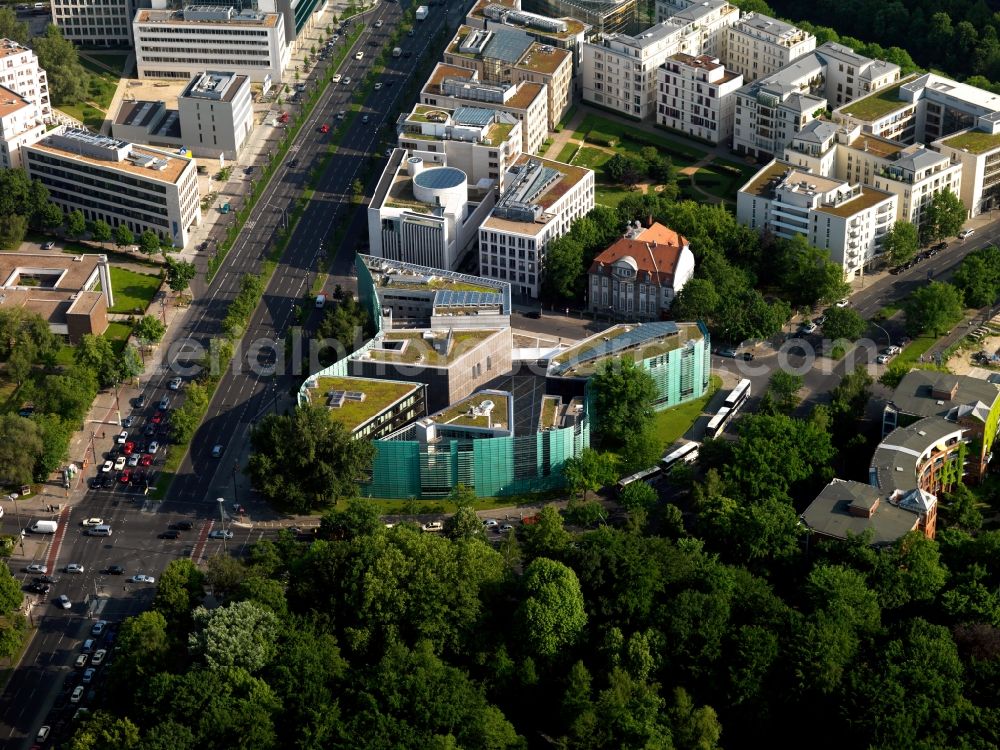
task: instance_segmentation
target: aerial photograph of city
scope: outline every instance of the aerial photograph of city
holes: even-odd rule
[[[0,557],[0,749],[51,750],[994,750],[1000,746],[1000,456],[1000,214],[1000,0],[816,0],[51,0],[0,3]]]

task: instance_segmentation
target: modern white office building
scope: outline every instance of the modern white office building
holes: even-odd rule
[[[785,161],[773,160],[740,189],[737,198],[737,221],[761,232],[767,231],[779,237],[789,238],[797,234],[803,235],[810,245],[827,251],[831,260],[842,266],[845,278],[851,278],[862,273],[880,254],[883,238],[895,222],[897,195],[804,171]]]
[[[131,142],[171,148],[182,148],[199,158],[221,158],[232,161],[237,158],[254,126],[249,77],[227,72],[209,71],[195,75],[179,97],[177,109],[168,109],[163,101],[136,100],[123,102],[112,125],[112,134],[117,138]]]
[[[87,220],[104,220],[114,228],[123,223],[136,235],[149,229],[176,247],[184,247],[188,240],[190,230],[201,218],[195,161],[177,154],[139,146],[117,139],[59,126],[39,141],[22,149],[25,166],[30,177],[38,179],[49,191],[51,200],[68,212],[79,208]]]
[[[716,58],[705,55],[694,57],[681,52],[670,57],[658,70],[658,95],[656,122],[661,125],[716,144],[729,141],[732,137],[735,106],[735,92],[744,85],[742,77],[727,70]]]
[[[52,118],[52,112],[46,71],[39,66],[38,58],[32,50],[10,39],[0,39],[0,85],[14,92],[28,101],[36,105],[43,119],[47,122]]]
[[[485,30],[462,25],[444,52],[443,63],[476,71],[479,80],[489,84],[517,84],[523,81],[545,86],[548,99],[548,129],[553,130],[572,103],[573,51],[537,42],[524,31],[508,27]]]
[[[522,9],[520,0],[479,0],[466,15],[465,23],[470,27],[484,29],[497,29],[507,27],[522,30],[542,45],[549,45],[572,51],[575,56],[590,27],[582,20],[568,16],[556,18],[541,14],[529,12]]]
[[[945,138],[934,141],[932,146],[954,162],[961,165],[962,172],[960,197],[972,217],[993,209],[1000,207],[1000,132],[986,132],[976,129],[960,131]]]
[[[888,87],[899,80],[900,70],[895,64],[863,57],[843,45],[826,43],[791,63],[772,75],[747,84],[736,92],[733,147],[737,152],[760,157],[781,155],[797,133],[810,122],[825,114],[827,109]]]
[[[485,189],[492,185],[502,191],[507,170],[521,154],[521,122],[509,113],[488,108],[463,106],[453,110],[418,103],[411,113],[400,115],[397,125],[398,146],[410,152],[411,157],[419,157],[426,168],[436,165],[455,167],[463,172],[471,183]]]
[[[98,2],[91,0],[50,0],[52,23],[58,27],[65,38],[77,44],[88,46],[131,46],[132,19],[138,4],[132,0],[102,0]]]
[[[634,36],[622,34],[599,35],[592,40],[583,43],[580,48],[580,85],[583,100],[640,120],[652,118],[657,110],[657,69],[671,56],[680,53],[696,56],[705,55],[719,58],[724,47],[726,30],[738,21],[739,10],[724,0],[707,0],[702,4],[694,5],[671,16],[643,32]]]
[[[747,83],[772,75],[796,59],[814,50],[816,46],[815,36],[792,25],[762,14],[752,12],[742,16],[737,24],[728,29],[728,36],[724,59],[727,70],[742,76]]]
[[[489,84],[479,81],[477,71],[438,63],[422,89],[419,100],[422,104],[450,109],[466,106],[487,107],[509,113],[521,122],[521,152],[537,154],[548,134],[548,104],[547,89],[545,85],[524,81],[514,84]]]
[[[549,242],[569,231],[572,221],[586,214],[594,205],[594,171],[528,155],[523,155],[508,176],[506,189],[497,200],[492,212],[479,228],[479,270],[480,276],[510,282],[513,294],[528,297],[539,297],[545,254]]]
[[[133,24],[138,78],[187,78],[207,70],[222,70],[248,76],[253,82],[280,82],[282,74],[290,59],[290,48],[286,41],[283,16],[278,13],[265,13],[252,10],[239,11],[229,6],[188,6],[181,10],[137,10]]]
[[[456,270],[466,251],[475,243],[478,228],[488,215],[496,200],[492,183],[483,189],[469,183],[468,176],[460,169],[449,166],[425,165],[423,159],[397,147],[391,155],[367,210],[370,252],[372,256],[448,270]]]
[[[45,123],[36,104],[28,101],[16,93],[0,85],[0,168],[17,168],[22,166],[21,147],[37,142],[45,133]]]

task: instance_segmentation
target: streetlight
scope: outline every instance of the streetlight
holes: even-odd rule
[[[224,550],[224,553],[228,554],[227,545],[227,538],[225,525],[224,504],[225,501],[223,497],[218,497],[217,501],[219,505],[221,525],[222,525],[222,534]]]
[[[883,327],[872,321],[872,325],[880,330],[886,337],[887,342],[887,346],[891,346],[892,342],[887,331]]]

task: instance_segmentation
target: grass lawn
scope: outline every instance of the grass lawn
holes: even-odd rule
[[[562,163],[571,163],[570,161],[578,149],[578,145],[574,143],[567,143],[561,150],[555,160]]]
[[[108,312],[132,314],[137,310],[144,311],[148,307],[161,284],[160,276],[139,273],[112,266],[110,271],[115,303]]]
[[[582,146],[573,161],[574,165],[588,168],[598,170],[608,161],[612,158],[613,155],[604,150],[589,146]]]
[[[91,129],[95,130],[99,130],[103,124],[106,114],[102,111],[86,104],[70,105],[64,104],[57,108],[68,115],[78,120]]]
[[[707,149],[664,135],[660,135],[637,130],[624,123],[619,123],[594,115],[587,115],[576,132],[577,138],[582,138],[592,130],[607,135],[615,136],[621,141],[618,148],[637,153],[646,145],[657,147],[663,155],[670,156],[677,166],[687,166],[702,158],[708,153]],[[631,137],[639,138],[643,143],[630,140]]]
[[[895,358],[892,362],[896,366],[912,365],[917,363],[921,355],[925,354],[934,344],[937,340],[937,337],[931,336],[920,336],[915,339],[903,349],[902,353]]]
[[[103,335],[106,338],[111,340],[112,345],[116,352],[120,352],[125,348],[125,344],[132,331],[131,327],[128,324],[119,322],[111,322]]]
[[[703,190],[723,200],[733,201],[739,189],[745,182],[742,172],[733,172],[719,168],[713,164],[699,168],[694,177],[694,184]]]
[[[595,187],[595,202],[609,207],[616,208],[620,202],[634,191],[632,191],[598,182]]]
[[[106,110],[110,105],[118,84],[119,76],[114,75],[84,56],[80,56],[79,59],[82,66],[92,75],[88,89],[88,98]]]
[[[722,383],[721,378],[712,374],[708,388],[703,396],[695,400],[656,413],[654,422],[656,434],[661,441],[660,451],[663,452],[687,432],[699,417]]]

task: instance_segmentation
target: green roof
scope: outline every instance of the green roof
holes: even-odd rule
[[[984,153],[1000,146],[1000,134],[991,134],[976,130],[971,130],[943,140],[942,143],[947,146],[959,150],[964,150],[974,154]]]
[[[374,349],[368,351],[371,360],[412,364],[421,362],[429,366],[445,366],[457,357],[470,351],[496,332],[495,330],[458,330],[454,332],[451,350],[446,354],[439,354],[433,347],[431,342],[423,340],[423,331],[391,331],[385,335],[384,342],[406,342],[401,352]],[[439,339],[446,335],[442,332],[435,332],[434,338]]]
[[[560,374],[565,377],[583,377],[591,375],[598,370],[602,362],[610,357],[635,361],[639,357],[639,361],[662,355],[681,347],[691,340],[703,338],[697,324],[682,324],[678,325],[678,333],[660,338],[645,341],[635,347],[619,350],[611,354],[580,362]],[[636,326],[621,324],[603,332],[600,336],[594,337],[557,356],[558,362],[567,363],[586,356],[594,350],[601,351],[607,346],[604,337],[612,339]]]
[[[508,397],[503,394],[478,392],[473,394],[431,417],[438,425],[465,426],[501,429],[509,429],[508,420]],[[475,416],[471,414],[472,407],[477,406],[487,400],[493,402],[494,406],[488,422],[485,416]]]
[[[909,77],[892,86],[843,106],[840,111],[847,115],[866,121],[876,120],[898,109],[913,106],[910,102],[900,101],[899,92],[902,86],[912,81],[914,77]]]
[[[331,391],[359,391],[365,394],[364,401],[345,400],[341,406],[328,408],[331,417],[353,431],[416,389],[418,385],[396,381],[347,377],[322,377],[318,379],[313,402],[319,405],[327,405],[326,395]]]

